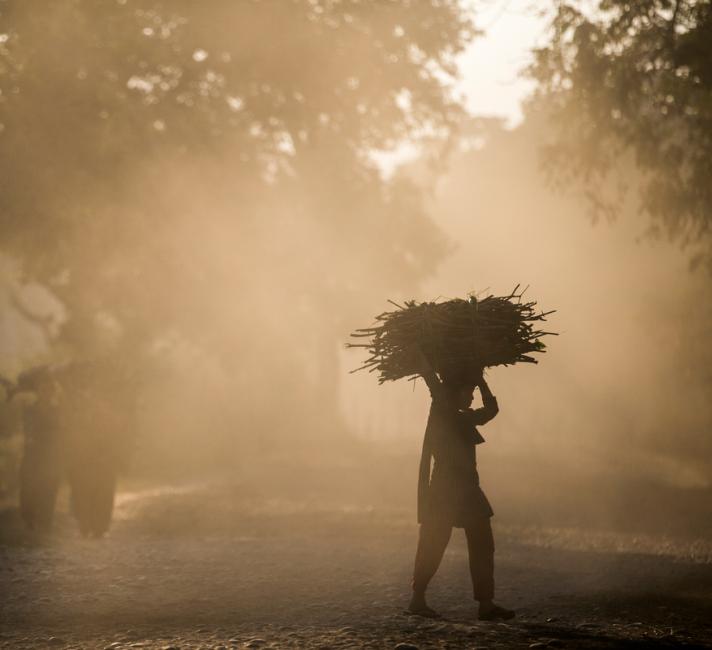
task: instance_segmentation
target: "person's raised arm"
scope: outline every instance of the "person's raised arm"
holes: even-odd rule
[[[419,373],[425,381],[430,391],[432,399],[435,400],[443,399],[447,398],[447,393],[431,364],[424,352],[419,348],[417,351],[419,362]]]
[[[498,414],[499,410],[496,397],[492,393],[488,385],[483,376],[477,378],[477,386],[479,387],[483,403],[482,407],[474,411],[474,420],[476,425],[484,424],[492,419]]]

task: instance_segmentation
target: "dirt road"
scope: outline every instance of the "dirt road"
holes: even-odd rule
[[[52,540],[33,539],[15,530],[15,513],[6,510],[0,557],[1,598],[0,647],[17,648],[395,648],[633,648],[712,647],[712,546],[698,540],[685,542],[608,534],[499,525],[496,530],[498,599],[519,612],[513,623],[477,623],[470,593],[464,537],[458,530],[432,587],[431,602],[446,618],[437,622],[404,615],[416,532],[410,511],[360,505],[334,506],[248,494],[236,487],[191,485],[178,488],[149,489],[120,494],[114,526],[106,540],[80,539],[67,515],[60,516]]]

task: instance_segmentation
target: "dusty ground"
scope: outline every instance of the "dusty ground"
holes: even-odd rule
[[[195,485],[174,489],[148,489],[121,493],[111,534],[105,540],[81,540],[67,514],[60,516],[52,539],[34,539],[19,531],[15,511],[7,510],[2,517],[0,647],[165,648],[528,648],[532,647],[621,648],[712,647],[712,545],[700,540],[684,541],[498,524],[496,529],[498,600],[519,611],[514,623],[477,623],[470,597],[465,543],[458,530],[432,587],[431,602],[446,617],[438,622],[404,615],[416,530],[410,511],[381,507],[329,505],[312,501],[269,498],[236,487]]]

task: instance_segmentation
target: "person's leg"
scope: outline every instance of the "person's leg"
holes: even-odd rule
[[[22,518],[26,526],[32,531],[37,525],[38,499],[38,468],[36,460],[29,450],[25,450],[21,461],[19,475],[20,481],[19,490],[20,510]]]
[[[495,605],[493,601],[494,595],[494,542],[490,517],[485,517],[472,523],[465,528],[468,547],[469,562],[473,588],[474,599],[479,602],[479,617],[484,620],[500,618],[505,619],[513,617],[514,612]]]
[[[478,601],[491,601],[494,597],[494,542],[490,518],[484,517],[472,523],[465,528],[469,557],[469,564],[473,587],[474,598]]]
[[[429,583],[437,570],[439,566],[450,538],[452,530],[450,524],[434,521],[429,521],[420,525],[419,536],[412,583],[413,595],[409,608],[411,612],[429,615],[435,615],[434,611],[427,606],[425,599],[425,593]]]

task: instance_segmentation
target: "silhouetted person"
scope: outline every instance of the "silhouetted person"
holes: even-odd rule
[[[22,518],[29,528],[46,532],[51,528],[54,514],[56,499],[62,476],[61,451],[62,447],[57,385],[48,369],[39,369],[21,378],[21,384],[32,389],[36,396],[36,402],[25,407],[23,414],[24,446],[20,469],[20,507]]]
[[[67,473],[70,487],[70,498],[71,510],[77,521],[82,535],[99,538],[107,532],[110,526],[113,510],[117,476],[114,459],[107,455],[104,449],[96,447],[88,451],[94,452],[78,458],[74,456],[69,464]]]
[[[418,482],[418,520],[420,527],[413,579],[413,594],[408,610],[416,614],[435,617],[437,613],[426,604],[425,592],[441,561],[454,527],[464,528],[467,539],[470,569],[475,600],[479,602],[479,618],[485,620],[513,618],[514,612],[494,604],[494,544],[490,519],[493,514],[492,508],[480,487],[476,464],[476,445],[485,442],[476,427],[490,421],[498,412],[497,402],[481,374],[470,379],[463,375],[444,376],[442,383],[423,354],[421,355],[422,375],[431,391],[432,403],[424,439]],[[476,410],[470,408],[477,385],[482,393],[483,407]],[[431,475],[431,458],[434,462]]]
[[[119,449],[126,432],[122,426],[126,415],[114,403],[118,388],[111,383],[111,370],[94,363],[85,362],[75,364],[67,370],[65,379],[67,444],[66,453],[66,468],[70,491],[71,510],[78,523],[81,535],[100,538],[108,531],[112,517],[120,458]]]

